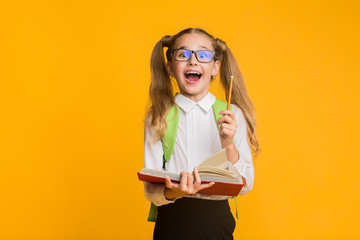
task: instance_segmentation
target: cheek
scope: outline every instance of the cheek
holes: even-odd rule
[[[174,65],[172,69],[173,69],[173,72],[174,74],[180,76],[178,75],[182,75],[183,71],[183,67],[182,66],[177,64],[178,65]]]
[[[215,67],[213,66],[209,66],[206,70],[206,75],[210,75],[209,76],[213,75],[214,71],[215,71]]]

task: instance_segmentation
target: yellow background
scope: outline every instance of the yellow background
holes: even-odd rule
[[[257,109],[258,133],[261,138],[262,153],[255,161],[255,182],[253,191],[239,199],[240,219],[234,234],[235,239],[359,239],[359,158],[359,121],[360,1],[211,1],[184,1],[8,1],[0,4],[0,80],[1,119],[0,130],[0,239],[74,240],[85,239],[151,239],[153,224],[146,222],[149,204],[144,198],[142,183],[137,180],[136,174],[143,166],[143,122],[150,81],[149,59],[153,46],[163,35],[174,34],[186,27],[201,27],[226,41],[236,56],[245,78],[249,94]],[[217,82],[210,88],[220,98],[224,98]]]

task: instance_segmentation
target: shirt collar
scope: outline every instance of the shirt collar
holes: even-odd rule
[[[216,99],[216,97],[212,94],[208,92],[206,96],[204,98],[197,102],[195,102],[186,97],[180,93],[175,96],[175,101],[178,106],[184,111],[187,113],[188,112],[192,110],[194,106],[198,105],[201,108],[206,112],[208,112],[212,107]]]

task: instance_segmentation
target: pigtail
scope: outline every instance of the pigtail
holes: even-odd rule
[[[168,47],[171,40],[171,36],[166,35],[156,44],[153,50],[151,57],[151,82],[149,94],[151,105],[148,114],[146,118],[146,125],[155,131],[155,136],[153,140],[157,141],[162,139],[166,131],[166,123],[165,119],[168,112],[174,103],[173,89],[169,74],[168,74],[165,63],[163,47]]]
[[[232,97],[231,102],[239,107],[242,111],[244,115],[246,121],[247,127],[247,136],[252,150],[255,156],[260,152],[259,144],[256,133],[256,114],[254,106],[251,101],[247,93],[246,87],[240,70],[237,62],[229,47],[227,46],[225,42],[217,38],[216,42],[221,53],[218,54],[221,59],[218,59],[221,61],[220,72],[220,80],[225,90],[226,98],[228,98],[229,94],[229,90],[230,80],[231,76],[234,76],[234,81],[232,93]]]

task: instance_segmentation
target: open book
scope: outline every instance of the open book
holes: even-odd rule
[[[230,196],[237,196],[243,186],[242,178],[237,179],[232,172],[228,170],[228,163],[225,148],[209,157],[198,166],[198,170],[202,183],[214,182],[215,184],[209,188],[204,189],[198,192],[201,193]],[[165,171],[143,168],[141,172],[138,172],[138,176],[139,180],[148,182],[157,183],[165,183],[165,175],[169,176],[171,180],[176,182],[180,182],[180,175],[176,173]]]

